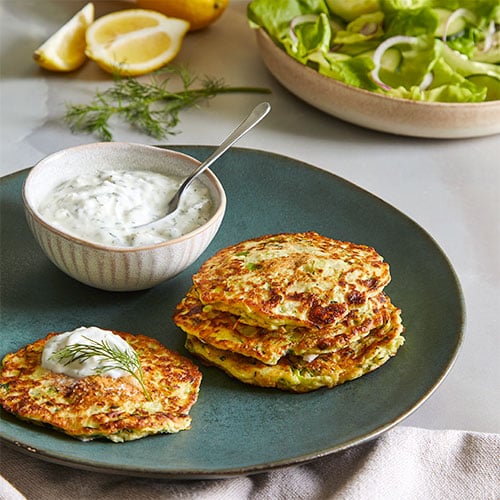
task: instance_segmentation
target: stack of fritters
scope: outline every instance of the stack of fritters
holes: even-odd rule
[[[313,232],[270,235],[242,242],[222,250],[206,261],[193,279],[193,286],[177,307],[173,321],[187,333],[186,348],[209,364],[217,366],[236,378],[246,383],[300,392],[335,386],[374,370],[395,354],[403,342],[400,311],[382,290],[390,281],[389,266],[374,249],[366,246],[330,239]]]

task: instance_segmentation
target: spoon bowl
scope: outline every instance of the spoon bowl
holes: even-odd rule
[[[184,177],[195,170],[200,164],[196,158],[176,151],[147,145],[115,142],[105,142],[81,145],[59,151],[44,158],[32,168],[23,186],[23,199],[27,222],[37,242],[50,261],[69,276],[89,286],[115,292],[145,290],[170,280],[189,267],[206,249],[216,235],[225,215],[226,198],[223,186],[216,176],[209,170],[203,173],[198,180],[208,191],[213,211],[210,219],[192,230],[177,237],[155,243],[135,246],[123,246],[93,241],[78,232],[78,228],[70,232],[54,223],[52,219],[41,212],[40,207],[44,200],[63,183],[80,176],[93,175],[104,170],[137,171],[148,171],[170,177]]]

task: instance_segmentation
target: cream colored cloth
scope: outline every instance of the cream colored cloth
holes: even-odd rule
[[[261,500],[322,500],[326,499],[355,500],[421,500],[500,500],[500,434],[489,434],[455,431],[438,431],[399,426],[370,442],[303,464],[243,477],[215,480],[177,481],[129,477],[82,471],[45,462],[3,446],[1,452],[1,466],[3,479],[0,483],[0,499],[5,500],[64,500],[68,499],[133,500],[177,499],[182,500]]]

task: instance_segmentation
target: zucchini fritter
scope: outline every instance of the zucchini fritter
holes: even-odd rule
[[[104,375],[97,375],[75,378],[47,370],[41,366],[42,351],[48,339],[57,334],[53,333],[13,353],[7,354],[3,360],[0,381],[0,405],[7,411],[22,419],[35,423],[48,425],[73,437],[86,441],[102,437],[115,442],[128,441],[159,433],[173,433],[190,428],[191,423],[190,410],[196,401],[202,376],[200,371],[191,361],[177,353],[169,350],[156,340],[146,336],[119,332],[113,332],[128,342],[137,353],[142,367],[144,383],[150,396],[149,401],[135,378],[131,376],[115,378]]]
[[[273,387],[279,389],[302,393],[325,387],[331,388],[375,370],[395,354],[404,341],[399,309],[394,308],[389,321],[380,328],[375,329],[357,343],[348,346],[335,352],[319,355],[311,361],[306,361],[302,357],[291,355],[283,356],[276,365],[269,365],[245,356],[216,348],[199,340],[195,337],[187,335],[186,348],[209,364],[218,367],[233,377],[245,383],[265,387]]]
[[[241,322],[269,329],[285,325],[311,327],[323,327],[337,323],[348,314],[350,308],[364,304],[369,297],[378,295],[390,280],[389,266],[372,247],[330,239],[313,232],[270,235],[245,241],[223,249],[207,260],[193,277],[193,282],[200,301],[204,304],[239,316]]]
[[[362,306],[350,310],[347,316],[333,326],[318,328],[312,328],[284,326],[269,330],[261,327],[248,325],[241,322],[238,316],[203,305],[196,296],[192,288],[178,306],[174,318],[175,323],[187,333],[212,346],[251,357],[268,364],[276,364],[280,358],[288,354],[294,354],[300,356],[334,352],[358,341],[372,330],[383,325],[389,318],[394,307],[383,293],[371,298]]]

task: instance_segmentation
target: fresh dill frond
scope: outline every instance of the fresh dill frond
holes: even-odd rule
[[[100,368],[96,369],[96,374],[102,374],[114,369],[120,369],[132,375],[139,383],[147,400],[150,401],[151,399],[144,382],[143,372],[139,358],[135,350],[131,348],[129,351],[123,351],[117,347],[111,345],[106,340],[98,341],[85,336],[84,337],[89,344],[77,343],[68,346],[54,353],[50,358],[65,365],[75,362],[83,363],[92,357],[101,357],[111,362]]]
[[[89,104],[67,104],[64,120],[73,132],[95,134],[104,141],[111,141],[113,137],[110,126],[110,118],[117,117],[142,132],[157,139],[163,139],[176,133],[176,128],[180,121],[179,112],[220,94],[235,93],[270,93],[270,89],[251,87],[229,87],[221,80],[206,76],[201,79],[195,77],[185,68],[174,66],[167,66],[153,73],[148,81],[141,81],[134,77],[123,77],[115,74],[113,85],[104,91],[97,91],[95,96]],[[175,84],[179,90],[170,89]]]

